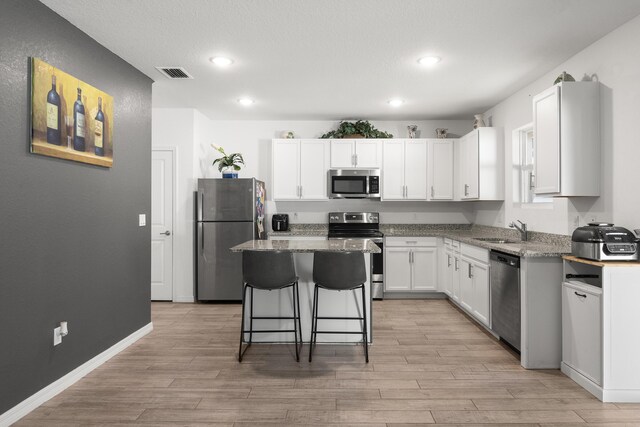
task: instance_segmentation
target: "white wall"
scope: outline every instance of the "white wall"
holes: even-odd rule
[[[175,147],[176,151],[176,193],[175,197],[176,209],[176,218],[174,218],[173,240],[174,250],[174,301],[183,302],[192,302],[194,298],[194,270],[193,266],[194,260],[193,248],[194,224],[193,193],[196,189],[196,159],[194,151],[195,146],[194,141],[202,138],[204,133],[201,114],[194,109],[152,108],[152,148]]]
[[[601,83],[602,186],[600,198],[584,198],[556,199],[552,206],[529,208],[507,200],[499,213],[495,205],[479,204],[475,221],[480,224],[504,226],[513,220],[519,219],[530,224],[532,230],[555,233],[570,234],[578,224],[582,225],[591,220],[609,221],[628,228],[640,228],[640,199],[636,189],[640,180],[640,170],[637,165],[640,158],[640,143],[637,130],[640,124],[640,57],[637,53],[640,45],[640,17],[636,17],[571,58],[491,109],[485,115],[494,126],[504,127],[506,146],[505,158],[508,162],[505,169],[506,195],[512,194],[512,180],[509,165],[512,157],[511,136],[513,130],[532,121],[531,97],[552,85],[558,74],[565,70],[579,80],[594,75]]]
[[[218,170],[210,166],[212,162],[218,155],[210,146],[211,142],[224,147],[227,153],[242,152],[246,165],[240,173],[240,177],[255,177],[266,182],[268,199],[271,194],[271,139],[282,137],[284,131],[293,131],[297,138],[317,138],[328,131],[336,128],[340,122],[330,121],[212,121],[213,139],[200,147],[206,157],[202,164],[205,169],[200,171],[200,177],[220,177]],[[326,223],[328,211],[381,211],[381,220],[385,223],[404,223],[417,222],[440,223],[469,223],[473,221],[473,206],[467,203],[425,202],[384,202],[364,200],[332,200],[320,202],[275,202],[271,201],[267,202],[268,224],[273,213],[290,213],[291,223]],[[473,119],[465,120],[410,121],[370,121],[377,128],[391,133],[396,137],[407,137],[406,125],[418,124],[418,137],[435,137],[435,129],[441,127],[448,128],[451,137],[461,136],[472,130]]]

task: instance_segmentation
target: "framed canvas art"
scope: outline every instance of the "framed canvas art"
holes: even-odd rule
[[[113,98],[104,92],[68,74],[37,58],[31,58],[31,141],[30,148],[32,153],[106,167],[113,166]]]

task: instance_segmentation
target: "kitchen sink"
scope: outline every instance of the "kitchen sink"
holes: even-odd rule
[[[501,244],[510,243],[520,243],[520,241],[501,238],[487,237],[483,237],[485,238],[474,238],[474,240],[482,241],[484,242]]]

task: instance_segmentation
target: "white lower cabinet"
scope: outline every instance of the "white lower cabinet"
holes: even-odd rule
[[[407,291],[411,290],[411,274],[410,249],[403,247],[385,247],[385,266],[384,270],[385,274],[385,292],[394,291]]]
[[[440,266],[441,268],[441,290],[451,299],[457,303],[460,301],[460,276],[458,273],[460,269],[460,243],[447,238],[445,238],[443,244],[443,249]]]
[[[440,265],[443,270],[441,277],[441,289],[453,301],[479,322],[487,327],[491,326],[490,316],[489,251],[485,249],[465,244],[445,238],[442,248],[442,256]]]
[[[471,275],[472,273],[473,289],[473,315],[482,323],[487,327],[491,327],[490,316],[490,286],[489,265],[477,262],[472,265]]]
[[[563,356],[563,362],[582,374],[597,384],[602,386],[602,360],[601,355],[602,341],[601,318],[601,301],[602,289],[593,286],[569,282],[564,282],[562,286],[562,308],[563,342],[562,348]]]
[[[390,237],[385,239],[384,269],[385,273],[385,292],[413,292],[436,291],[438,274],[437,261],[437,246],[436,238],[427,237],[421,238]]]
[[[640,262],[602,262],[583,260],[575,257],[565,256],[563,266],[563,276],[568,277],[562,284],[562,356],[561,371],[603,402],[640,402],[640,343],[637,330],[640,319],[638,304],[640,300]]]

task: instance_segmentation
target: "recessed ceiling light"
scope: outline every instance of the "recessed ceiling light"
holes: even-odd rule
[[[404,100],[400,99],[392,99],[388,101],[388,104],[393,107],[398,107],[404,104]]]
[[[441,61],[441,58],[436,56],[428,56],[420,58],[419,58],[417,62],[421,65],[427,66],[431,66],[436,64]]]
[[[255,102],[253,99],[249,98],[240,98],[239,100],[238,98],[238,103],[239,103],[244,106],[249,106],[255,103]]]
[[[210,58],[210,61],[214,64],[221,67],[226,67],[232,64],[233,60],[227,57],[217,56],[215,57]]]

